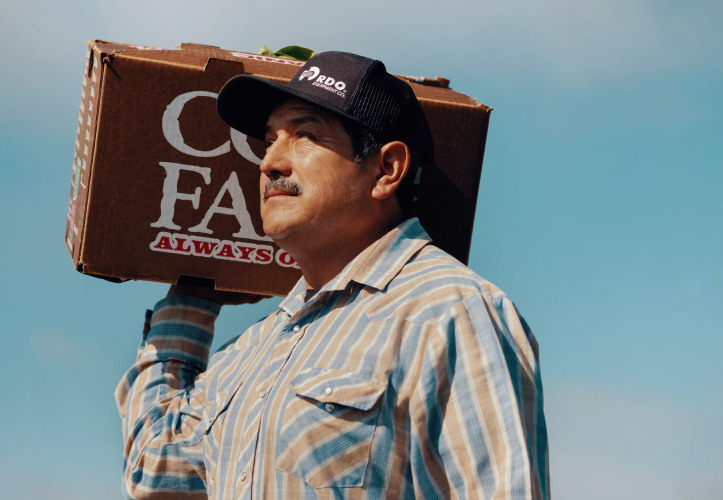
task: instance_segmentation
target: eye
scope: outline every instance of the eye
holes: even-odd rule
[[[313,140],[314,138],[314,136],[310,133],[306,131],[300,131],[298,132],[297,133],[297,138],[305,138]]]

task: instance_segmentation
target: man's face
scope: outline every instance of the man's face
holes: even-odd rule
[[[288,239],[311,248],[323,246],[333,240],[342,241],[365,229],[364,220],[371,208],[371,191],[374,174],[361,169],[353,160],[351,141],[338,118],[320,108],[297,99],[292,99],[280,104],[268,118],[266,135],[267,149],[261,167],[260,187],[262,196],[261,209],[265,233],[280,243]]]

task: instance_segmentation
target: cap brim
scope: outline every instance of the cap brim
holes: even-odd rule
[[[223,87],[219,93],[217,100],[217,111],[221,119],[231,127],[253,138],[264,141],[266,133],[266,125],[268,118],[276,106],[284,100],[295,97],[319,106],[338,115],[357,121],[326,101],[313,95],[286,86],[282,84],[252,75],[239,75],[230,79]]]

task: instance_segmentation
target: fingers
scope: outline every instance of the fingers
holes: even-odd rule
[[[253,304],[257,303],[262,300],[271,297],[264,295],[256,294],[252,294],[237,292],[222,292],[223,294],[222,301],[223,299],[223,304],[228,305]]]
[[[200,298],[214,302],[220,305],[228,305],[255,304],[262,300],[271,297],[260,294],[253,294],[241,292],[232,292],[210,289],[211,288],[196,287],[184,285],[172,285],[169,290],[167,296],[180,295],[191,296]]]

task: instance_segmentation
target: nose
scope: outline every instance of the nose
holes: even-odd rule
[[[287,177],[291,175],[292,171],[292,165],[288,156],[289,150],[288,141],[284,134],[280,134],[277,138],[267,149],[260,166],[260,170],[266,177],[270,178],[282,176]]]

